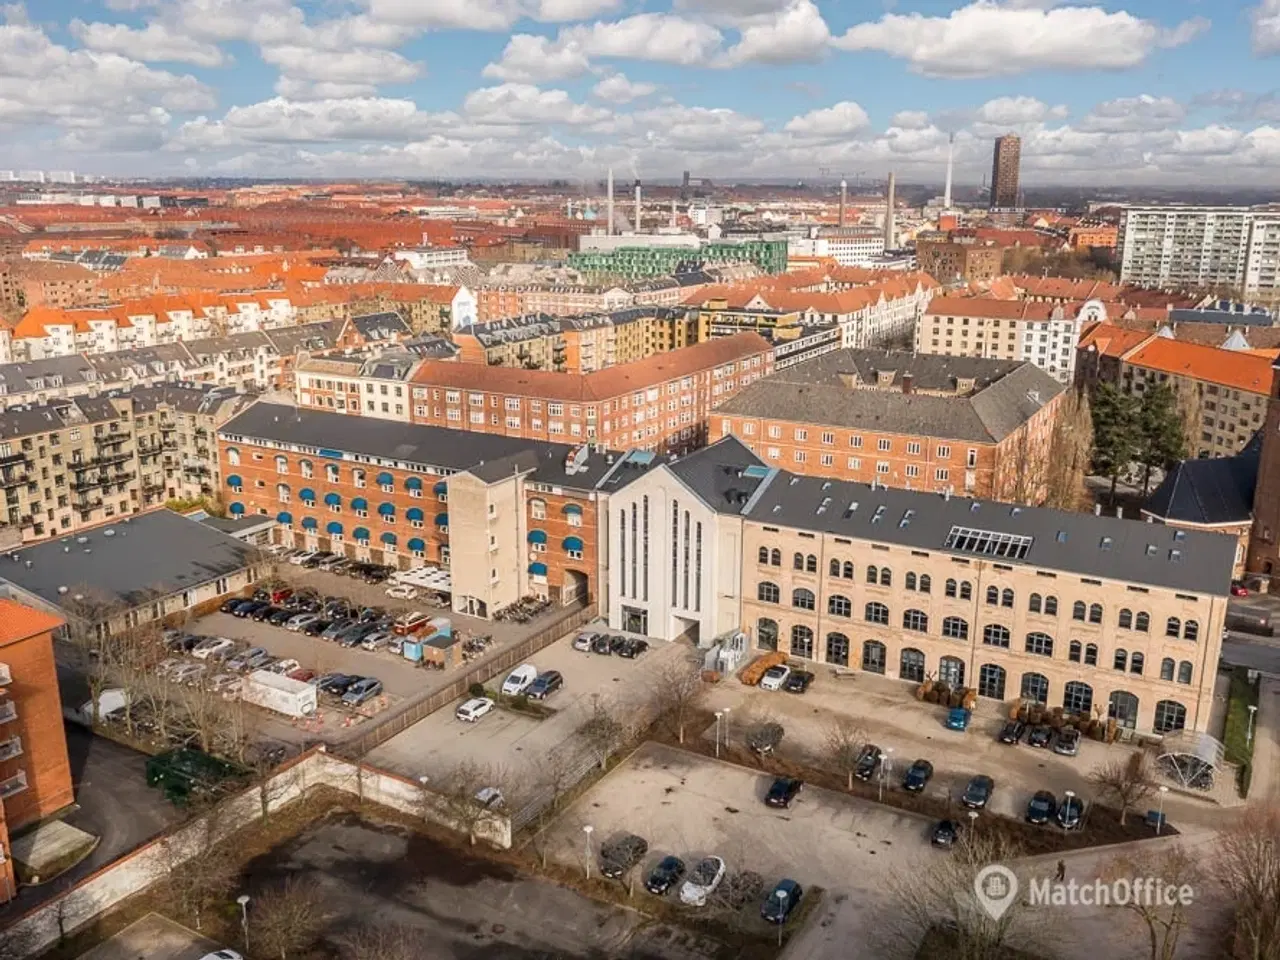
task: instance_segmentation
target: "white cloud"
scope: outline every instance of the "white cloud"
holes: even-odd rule
[[[465,0],[367,0],[371,16],[381,21],[432,28],[451,28],[496,31],[508,30],[520,19],[527,18],[543,22],[565,22],[586,19],[616,10],[621,4],[621,0]]]
[[[912,14],[886,14],[877,21],[857,24],[832,43],[843,49],[880,51],[907,61],[913,72],[940,77],[978,77],[1014,74],[1039,69],[1080,70],[1129,68],[1142,63],[1155,48],[1182,45],[1207,28],[1209,22],[1198,19],[1186,21],[1171,30],[1123,11],[1111,13],[1099,7],[1019,8],[998,5],[990,0],[978,0],[943,17]]]
[[[510,38],[499,60],[484,67],[482,75],[489,78],[514,82],[537,83],[574,78],[588,71],[590,63],[587,53],[575,44],[558,44],[546,37],[526,34],[516,34]]]
[[[830,41],[829,29],[818,8],[811,0],[794,0],[788,6],[769,17],[742,26],[740,39],[716,64],[720,66],[735,66],[752,62],[777,64],[818,60],[825,54]]]
[[[577,104],[564,90],[544,90],[529,84],[508,83],[474,90],[463,99],[462,114],[468,118],[484,124],[513,125],[546,124],[587,125],[608,120],[611,115],[609,110]]]
[[[869,125],[869,119],[864,109],[856,102],[844,101],[829,107],[815,110],[800,116],[793,117],[784,126],[784,131],[802,138],[819,141],[832,140],[848,137],[861,131]]]
[[[621,73],[615,73],[599,81],[592,89],[592,94],[599,99],[618,104],[627,103],[650,95],[658,90],[654,83],[632,81]]]
[[[320,56],[312,47],[288,45],[264,47],[261,52],[264,61],[280,68],[282,85],[298,93],[306,84],[335,85],[330,89],[345,88],[348,94],[372,94],[383,84],[408,82],[420,75],[421,68],[398,53],[388,50],[355,48],[343,51],[329,51]]]
[[[672,150],[695,151],[712,151],[733,154],[746,150],[750,145],[750,139],[764,131],[764,124],[757,119],[726,108],[689,107],[674,104],[640,112],[634,115],[638,131],[631,141],[632,145],[643,145],[660,153]]]
[[[1249,12],[1252,25],[1252,45],[1254,53],[1260,56],[1268,56],[1280,53],[1280,0],[1264,0]]]
[[[278,97],[250,105],[231,107],[220,121],[201,117],[184,124],[177,133],[171,147],[180,150],[205,150],[252,143],[316,143],[348,140],[402,142],[425,135],[430,117],[421,112],[413,101],[382,98],[355,98],[297,102]]]
[[[1118,98],[1098,104],[1080,123],[1081,130],[1118,132],[1140,130],[1168,130],[1180,124],[1186,117],[1186,109],[1180,102],[1167,97],[1156,97],[1145,94],[1136,97]]]
[[[903,129],[923,129],[930,125],[928,112],[922,111],[900,111],[891,117],[891,125]]]
[[[1061,105],[1052,107],[1035,98],[1023,96],[997,98],[986,102],[975,111],[973,116],[976,121],[1000,127],[1037,123],[1051,117],[1060,118],[1067,114],[1067,108]]]
[[[69,25],[70,31],[84,47],[94,51],[139,57],[148,62],[180,62],[205,67],[217,67],[227,63],[230,59],[220,47],[177,32],[160,23],[152,23],[138,30],[121,24],[89,23],[74,19]]]

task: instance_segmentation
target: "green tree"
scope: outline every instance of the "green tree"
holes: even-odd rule
[[[1142,396],[1137,410],[1138,443],[1135,458],[1143,467],[1143,495],[1148,493],[1152,470],[1156,468],[1167,469],[1186,455],[1185,433],[1177,394],[1167,382],[1149,386]]]
[[[1135,398],[1123,392],[1111,384],[1103,383],[1098,386],[1092,398],[1093,443],[1092,458],[1094,470],[1110,479],[1110,498],[1113,504],[1119,476],[1137,456],[1139,443],[1138,404]]]

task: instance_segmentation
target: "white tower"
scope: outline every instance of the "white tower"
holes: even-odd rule
[[[845,225],[847,198],[847,181],[843,178],[840,183],[840,197],[838,217],[838,227],[844,227]]]
[[[613,235],[614,223],[614,181],[612,168],[608,168],[607,183],[607,202],[606,235]]]
[[[954,149],[954,132],[949,137],[948,157],[946,171],[943,205],[945,210],[950,210],[952,206],[953,157]]]

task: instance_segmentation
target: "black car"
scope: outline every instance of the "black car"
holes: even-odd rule
[[[350,626],[334,639],[341,647],[350,648],[357,646],[370,634],[376,632],[380,629],[376,624],[364,623],[357,623]]]
[[[951,820],[941,820],[934,828],[931,834],[931,844],[936,847],[950,848],[958,840],[961,830],[961,825],[959,821]]]
[[[609,654],[621,654],[621,651],[630,643],[630,639],[622,635],[611,635],[609,638]]]
[[[322,618],[312,622],[303,628],[302,632],[306,635],[315,637],[321,634],[332,625],[332,621]]]
[[[633,834],[628,834],[602,845],[600,853],[600,870],[603,877],[616,880],[641,861],[648,851],[648,845],[645,839]]]
[[[803,888],[796,882],[789,879],[783,879],[778,883],[765,900],[761,908],[761,916],[766,922],[777,925],[785,924],[790,915],[795,909],[803,897]]]
[[[907,769],[903,782],[903,788],[909,792],[918,793],[923,791],[932,777],[934,772],[933,765],[925,759],[918,759]]]
[[[879,747],[868,743],[862,748],[855,765],[854,775],[858,780],[869,781],[879,769],[883,758],[883,753]]]
[[[1064,727],[1058,731],[1052,748],[1055,753],[1065,756],[1074,756],[1078,754],[1081,735],[1079,730],[1073,727]]]
[[[1026,730],[1026,723],[1016,718],[1005,723],[998,736],[1000,742],[1006,744],[1016,744],[1020,742]]]
[[[766,794],[764,802],[771,807],[788,809],[803,789],[804,781],[798,778],[780,777],[774,780]]]
[[[1026,822],[1035,825],[1042,825],[1048,823],[1054,816],[1057,810],[1057,802],[1054,794],[1048,791],[1042,790],[1035,793],[1028,805],[1025,817]]]
[[[362,576],[363,581],[370,584],[380,584],[389,579],[393,571],[389,568],[385,567],[376,567],[365,572]]]
[[[1027,744],[1032,747],[1041,748],[1048,748],[1052,740],[1052,729],[1047,725],[1042,724],[1032,727],[1027,737]]]
[[[248,618],[262,608],[270,606],[269,602],[256,600],[241,604],[232,611],[232,614],[238,618]]]
[[[596,634],[591,641],[591,652],[596,654],[609,655],[612,649],[612,638],[606,634]]]
[[[635,638],[627,638],[625,642],[615,651],[619,656],[626,658],[633,659],[638,657],[647,651],[649,645],[647,641]]]
[[[263,622],[281,611],[280,607],[268,603],[267,605],[259,608],[251,614],[250,619],[257,622]]]
[[[552,670],[539,674],[524,692],[529,699],[542,700],[559,690],[563,685],[563,675],[558,671]]]
[[[645,882],[645,888],[651,893],[658,896],[664,895],[684,878],[687,869],[685,863],[677,857],[669,855],[663,858],[651,871]]]
[[[288,620],[302,612],[296,607],[291,606],[278,609],[275,613],[271,614],[266,620],[269,624],[277,626],[283,626]]]
[[[238,606],[243,603],[252,602],[242,597],[234,597],[223,602],[219,608],[220,612],[227,613],[233,613]]]
[[[1083,801],[1078,796],[1070,795],[1066,797],[1058,808],[1056,818],[1059,825],[1066,830],[1078,829],[1083,825],[1083,821],[1085,809]]]
[[[340,697],[346,693],[349,688],[363,678],[357,675],[349,675],[341,673],[335,673],[322,676],[317,685],[318,689],[322,692]]]
[[[801,694],[807,691],[814,679],[814,673],[802,670],[792,670],[783,685],[783,689],[787,692]]]
[[[384,612],[381,608],[373,607],[367,607],[359,611],[357,618],[360,622],[374,622],[379,620],[384,617]]]
[[[322,551],[314,555],[303,562],[302,566],[307,569],[314,569],[318,567],[320,563],[333,555],[332,551]]]
[[[971,809],[983,809],[990,799],[994,788],[994,780],[985,774],[972,777],[961,797],[961,804]]]

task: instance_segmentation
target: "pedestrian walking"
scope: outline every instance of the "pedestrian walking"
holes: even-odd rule
[[[1065,862],[1060,859],[1057,864],[1056,877],[1056,882],[1063,882],[1065,879]]]

